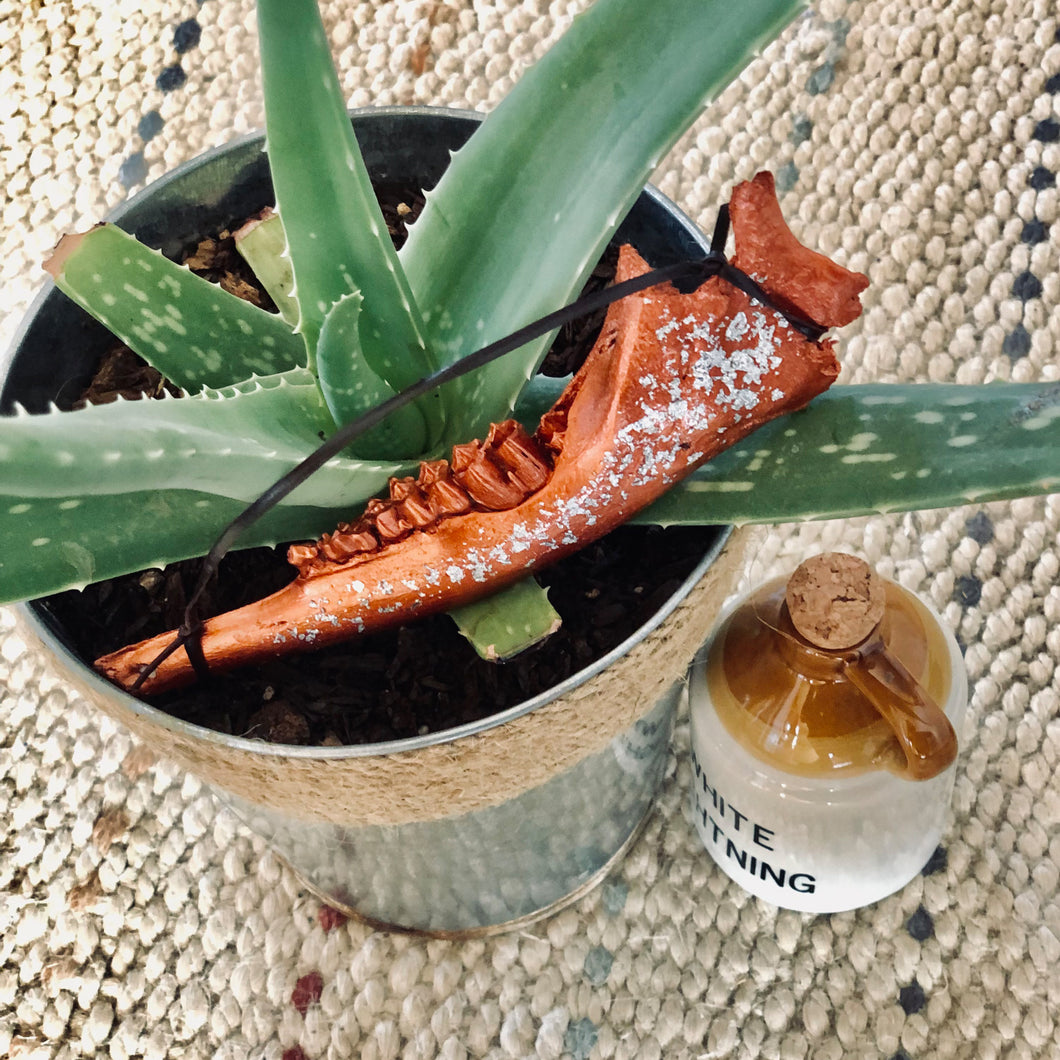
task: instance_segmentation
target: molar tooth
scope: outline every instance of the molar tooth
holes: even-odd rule
[[[417,485],[416,480],[411,477],[406,477],[402,478],[391,478],[389,481],[389,496],[392,501],[403,501],[409,497],[415,495],[417,491]]]
[[[505,510],[515,507],[525,498],[526,494],[519,484],[513,481],[482,452],[478,452],[473,462],[457,476],[460,483],[476,503],[489,510]]]
[[[427,501],[432,511],[436,516],[460,514],[468,510],[471,506],[471,500],[467,493],[454,481],[450,479],[442,479],[428,486],[427,495]]]
[[[362,518],[369,522],[373,522],[380,514],[391,506],[390,502],[382,500],[378,498],[372,498],[367,502]]]
[[[288,547],[287,558],[289,563],[299,569],[300,573],[304,574],[309,567],[316,564],[320,558],[317,544],[295,544]]]
[[[451,468],[454,475],[458,475],[467,470],[479,454],[480,450],[479,442],[472,442],[455,445],[452,450]]]
[[[365,552],[375,551],[379,546],[379,540],[369,529],[362,527],[347,529],[342,535],[332,535],[341,537],[341,546],[346,555],[350,556]]]
[[[426,503],[423,496],[415,496],[404,499],[399,507],[403,517],[409,521],[414,529],[421,530],[435,522],[435,514]]]
[[[438,482],[446,480],[450,474],[449,461],[443,460],[421,462],[419,474],[417,478],[417,483],[423,490]]]
[[[348,558],[348,554],[342,546],[342,536],[326,534],[320,539],[319,550],[322,555],[333,562],[339,563]]]
[[[397,507],[390,507],[379,513],[375,520],[375,525],[379,538],[385,543],[390,543],[404,537],[413,529],[413,525],[405,518]]]
[[[434,523],[435,516],[421,493],[417,489],[415,494],[411,494],[397,506],[402,517],[406,520],[416,529],[422,529]]]
[[[517,482],[528,495],[546,484],[551,474],[551,469],[537,443],[516,423],[509,421],[512,429],[504,433],[494,450],[497,458],[513,480]]]
[[[346,529],[323,535],[318,545],[313,548],[314,560],[318,552],[334,563],[341,563],[359,553],[374,551],[378,546],[378,541],[370,531],[352,529],[345,523]],[[292,558],[293,548],[288,554],[288,559],[302,570],[303,564]]]
[[[351,534],[349,540],[351,548],[358,552],[365,551],[373,551],[379,547],[379,542],[375,535],[370,531],[362,528]]]

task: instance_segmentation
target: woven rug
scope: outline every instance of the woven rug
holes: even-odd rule
[[[383,934],[331,914],[200,785],[88,710],[0,616],[0,885],[0,1052],[16,1057],[423,1058],[508,1057],[635,1058],[1039,1058],[1060,1056],[1060,587],[1060,499],[1055,498],[769,529],[747,581],[782,571],[823,547],[852,550],[933,603],[963,645],[972,690],[950,822],[942,843],[921,874],[894,896],[856,912],[821,917],[778,911],[732,885],[703,852],[688,817],[688,726],[681,717],[660,802],[629,855],[608,880],[571,908],[517,932],[468,943]],[[841,339],[846,381],[1060,379],[1060,27],[1054,0],[819,0],[726,91],[661,166],[656,183],[705,226],[733,183],[766,166],[776,172],[784,209],[802,239],[871,276],[865,314]],[[0,151],[4,346],[42,277],[37,266],[63,230],[87,227],[121,199],[183,160],[262,124],[250,0],[0,0]],[[588,0],[326,0],[322,8],[351,105],[431,103],[488,110]]]

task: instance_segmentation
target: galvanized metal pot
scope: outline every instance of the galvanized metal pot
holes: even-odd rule
[[[311,887],[332,903],[381,925],[447,935],[486,932],[518,924],[571,900],[601,878],[631,841],[651,805],[664,771],[672,720],[688,665],[740,570],[740,537],[720,529],[702,562],[655,618],[609,655],[545,694],[481,722],[412,740],[358,747],[293,747],[228,736],[178,720],[111,687],[72,654],[40,609],[31,604],[20,609],[24,631],[40,640],[86,697],[165,755],[206,780],[251,828],[265,837]],[[262,137],[252,137],[214,151],[180,168],[121,207],[111,219],[173,257],[197,238],[247,217],[273,200]],[[17,399],[32,410],[43,410],[61,385],[87,378],[109,339],[108,333],[52,288],[39,296],[17,340],[3,392],[4,406]],[[471,114],[415,108],[356,111],[352,120],[374,178],[431,187],[478,120]],[[706,249],[692,223],[654,190],[645,190],[617,237],[634,243],[651,263],[660,266]]]

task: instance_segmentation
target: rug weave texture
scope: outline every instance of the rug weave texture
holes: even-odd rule
[[[780,911],[745,894],[712,865],[695,836],[687,807],[689,736],[681,716],[662,797],[628,857],[602,885],[568,909],[511,935],[463,943],[384,934],[333,915],[203,787],[88,710],[0,612],[0,1053],[14,1057],[301,1058],[765,1058],[777,1060],[1060,1057],[1060,498],[1049,498],[767,529],[745,584],[782,572],[823,548],[851,550],[932,603],[964,647],[971,692],[951,816],[943,842],[921,874],[894,896],[855,912],[820,917]],[[802,240],[871,278],[863,317],[841,335],[844,382],[1060,380],[1060,32],[1054,0],[817,0],[709,109],[660,166],[655,183],[707,229],[734,182],[773,169],[785,212]],[[124,198],[182,161],[263,124],[250,0],[0,0],[0,188],[4,348],[42,279],[39,264],[63,231],[86,228]],[[488,110],[589,0],[323,0],[322,10],[350,105],[433,104]]]

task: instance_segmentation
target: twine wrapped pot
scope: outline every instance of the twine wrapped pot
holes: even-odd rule
[[[334,748],[287,746],[224,736],[184,723],[115,689],[60,649],[59,663],[83,696],[161,753],[213,785],[248,802],[301,820],[351,826],[400,825],[476,812],[526,793],[605,749],[651,711],[682,679],[721,606],[740,578],[753,531],[743,527],[729,534],[702,576],[667,618],[599,673],[572,682],[569,691],[530,710],[524,703],[471,728],[481,730],[439,742],[411,740],[388,744]],[[42,640],[40,626],[24,621],[23,632]]]
[[[664,771],[672,725],[690,662],[744,567],[752,530],[724,533],[680,591],[686,594],[654,628],[644,627],[612,653],[612,661],[574,676],[561,694],[515,707],[462,733],[458,729],[433,739],[341,748],[288,747],[226,736],[183,723],[113,688],[56,644],[29,608],[22,609],[21,635],[53,654],[69,683],[89,702],[127,728],[155,752],[211,784],[218,795],[330,904],[379,926],[416,930],[443,937],[459,937],[518,926],[570,903],[601,880],[625,852],[650,809]]]
[[[724,535],[684,587],[685,597],[651,632],[640,631],[613,653],[619,657],[572,679],[565,693],[536,705],[521,705],[488,720],[474,732],[441,734],[437,741],[336,748],[286,747],[215,734],[181,722],[116,690],[57,646],[28,609],[23,609],[22,635],[56,654],[66,679],[86,700],[129,729],[154,751],[210,783],[222,800],[259,834],[330,904],[381,927],[411,929],[443,937],[460,937],[518,926],[570,903],[601,880],[627,850],[651,806],[664,770],[673,719],[690,662],[744,567],[751,530]]]
[[[477,930],[518,921],[554,906],[592,884],[622,852],[648,811],[663,772],[674,711],[692,657],[743,566],[745,536],[718,531],[712,550],[662,613],[599,662],[552,691],[486,720],[446,733],[370,747],[290,747],[220,734],[187,724],[119,692],[55,643],[51,644],[72,683],[93,703],[162,754],[213,785],[238,814],[330,900],[377,922],[438,932]],[[144,241],[173,254],[191,238],[213,232],[260,209],[271,197],[260,139],[252,137],[190,164],[133,199],[115,217]],[[382,179],[429,188],[475,123],[467,114],[406,108],[361,112],[354,116],[370,172]],[[78,310],[45,292],[25,326],[5,396],[38,400],[55,379],[76,377],[85,343],[62,341],[70,328],[84,326]],[[655,192],[644,194],[618,235],[661,263],[692,253],[703,240],[692,224]],[[48,639],[47,628],[25,611],[27,633]]]

